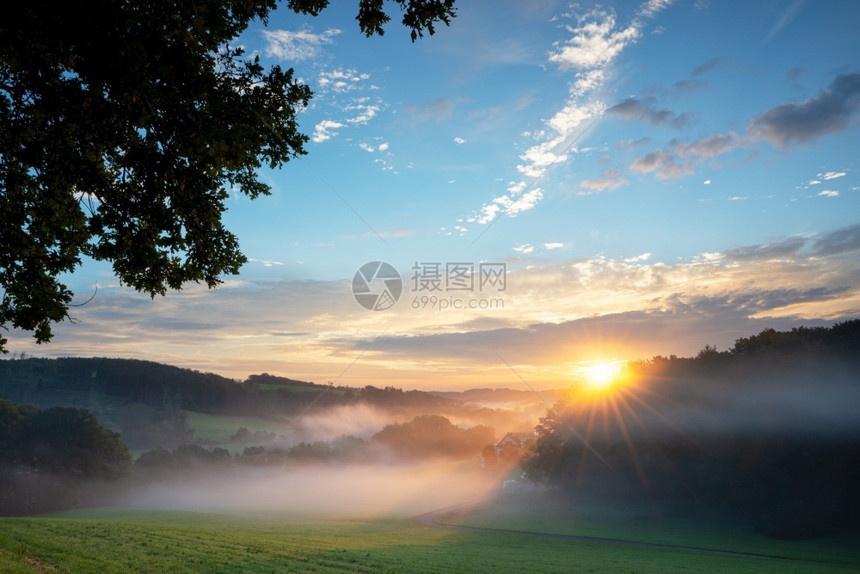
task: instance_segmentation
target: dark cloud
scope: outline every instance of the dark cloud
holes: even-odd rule
[[[657,110],[654,98],[648,98],[641,100],[634,98],[629,98],[607,109],[607,114],[629,120],[634,120],[645,121],[653,125],[664,126],[676,129],[681,129],[686,126],[689,121],[688,113],[676,114],[670,110],[665,109],[661,110]]]
[[[799,67],[793,67],[786,72],[785,76],[786,82],[790,82],[794,80],[800,76],[803,72],[803,68]]]
[[[714,297],[687,297],[680,293],[657,300],[663,309],[658,311],[631,311],[578,319],[561,323],[539,323],[517,328],[426,335],[381,337],[373,341],[349,342],[355,350],[368,350],[382,357],[393,359],[404,357],[445,362],[449,365],[546,365],[569,361],[591,360],[598,349],[607,349],[614,353],[629,353],[631,358],[647,358],[659,354],[695,355],[707,343],[722,349],[730,347],[738,337],[747,336],[769,327],[784,330],[799,326],[830,326],[832,321],[802,319],[791,317],[761,319],[751,318],[755,313],[796,303],[835,298],[848,289],[821,288],[800,289],[757,290]]]
[[[692,174],[696,165],[705,160],[715,158],[734,149],[741,143],[736,135],[732,134],[724,135],[719,134],[700,139],[686,145],[675,140],[670,143],[672,148],[665,150],[658,150],[647,154],[632,163],[631,170],[648,173],[655,172],[657,176],[663,179],[670,179]]]
[[[830,255],[860,250],[860,224],[856,224],[848,227],[841,228],[832,232],[822,234],[816,239],[812,245],[812,250],[815,255]]]
[[[773,243],[762,245],[747,246],[726,250],[723,254],[728,258],[734,260],[764,260],[779,259],[796,256],[801,249],[807,244],[807,238],[795,237]]]
[[[714,69],[721,63],[721,59],[717,57],[714,57],[693,69],[692,74],[695,77],[710,71]]]
[[[690,80],[681,80],[674,83],[673,86],[678,92],[688,93],[701,90],[707,87],[708,83],[702,80],[696,79],[692,79]]]
[[[804,258],[810,255],[819,257],[833,255],[860,250],[860,223],[823,233],[811,237],[791,237],[771,243],[760,245],[743,246],[726,250],[722,253],[726,258],[735,261],[764,261],[776,259],[795,258]]]
[[[860,73],[838,75],[828,88],[815,96],[802,102],[783,104],[772,108],[760,116],[752,120],[750,131],[773,145],[780,147],[789,147],[811,142],[827,134],[844,130],[860,107]]]
[[[829,288],[825,287],[814,287],[806,289],[787,288],[775,289],[759,289],[743,291],[716,296],[699,296],[679,299],[668,306],[671,310],[681,313],[693,312],[697,314],[716,317],[722,315],[747,317],[763,312],[805,302],[832,300],[850,291],[850,287]]]

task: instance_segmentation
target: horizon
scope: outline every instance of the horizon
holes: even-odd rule
[[[153,299],[118,284],[109,265],[86,260],[77,272],[63,278],[75,294],[72,318],[57,325],[52,343],[37,346],[28,332],[9,331],[9,350],[40,358],[108,356],[147,360],[234,377],[263,372],[323,384],[445,390],[493,387],[528,390],[566,388],[592,363],[691,355],[710,344],[722,350],[762,329],[825,326],[860,316],[860,181],[857,170],[860,46],[854,27],[860,5],[783,0],[766,6],[651,0],[587,8],[554,1],[535,3],[499,2],[490,15],[480,5],[458,5],[458,18],[413,44],[394,21],[383,38],[363,38],[350,7],[330,6],[316,19],[276,9],[265,28],[257,21],[236,40],[265,65],[292,66],[316,94],[298,119],[310,152],[276,170],[261,170],[273,193],[252,202],[234,192],[227,202],[226,227],[236,234],[249,263],[215,291],[196,285]]]

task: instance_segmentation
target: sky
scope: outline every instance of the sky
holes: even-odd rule
[[[860,316],[860,3],[798,0],[727,2],[709,0],[582,2],[459,1],[452,25],[412,43],[395,6],[384,37],[364,38],[355,20],[357,2],[334,3],[317,17],[299,16],[282,7],[264,25],[255,22],[235,43],[267,65],[290,67],[315,93],[297,120],[309,139],[306,156],[260,174],[273,193],[253,201],[231,193],[224,219],[250,261],[214,291],[196,285],[153,299],[120,285],[106,265],[88,261],[66,280],[81,304],[58,326],[52,343],[37,346],[27,334],[11,333],[9,348],[33,356],[104,356],[153,360],[242,379],[263,372],[322,383],[448,390],[473,387],[558,388],[574,384],[593,361],[693,355],[707,344],[722,349],[765,328],[825,325]]]

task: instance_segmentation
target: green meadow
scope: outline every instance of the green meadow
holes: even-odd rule
[[[243,427],[252,433],[256,431],[264,431],[276,433],[280,435],[289,435],[293,430],[288,423],[256,416],[245,416],[215,415],[185,410],[187,427],[194,431],[194,439],[199,440],[205,440],[220,443],[228,443],[231,437],[236,433],[238,429]]]
[[[844,541],[825,541],[801,545],[753,540],[726,532],[714,539],[715,533],[686,529],[682,534],[628,526],[622,528],[597,521],[582,526],[563,524],[559,516],[546,521],[510,507],[482,508],[439,518],[440,522],[547,532],[592,535],[747,552],[752,550],[781,558],[765,558],[722,555],[708,552],[569,540],[494,531],[478,531],[428,526],[406,517],[380,517],[355,520],[311,518],[299,515],[258,514],[252,515],[134,509],[83,510],[42,517],[0,519],[0,573],[57,572],[97,572],[104,574],[127,572],[439,572],[614,572],[618,573],[717,572],[831,573],[856,572],[860,563]]]

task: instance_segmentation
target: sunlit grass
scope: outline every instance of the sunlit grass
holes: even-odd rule
[[[666,550],[558,540],[502,533],[465,531],[431,527],[402,519],[299,521],[285,517],[278,518],[161,511],[116,510],[78,512],[50,518],[0,519],[0,566],[3,572],[38,572],[40,567],[24,561],[23,556],[63,571],[111,573],[132,572],[506,572],[704,572],[848,572],[837,565],[742,558]]]

